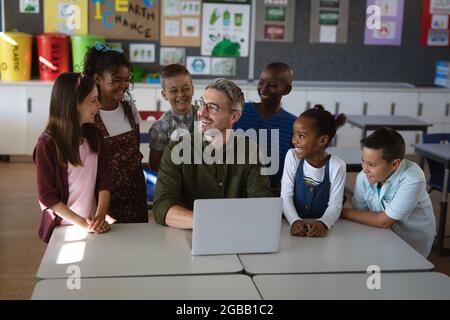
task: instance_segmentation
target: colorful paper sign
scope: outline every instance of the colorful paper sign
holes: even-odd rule
[[[192,0],[188,1],[180,0],[162,0],[161,31],[161,45],[167,46],[198,47],[201,43],[201,16],[202,0]]]
[[[310,42],[313,43],[341,43],[339,44],[347,43],[348,33],[349,5],[349,0],[311,0],[311,11],[310,34]]]
[[[44,0],[44,32],[59,32],[71,35],[82,35],[87,34],[88,26],[88,18],[87,14],[88,10],[88,0]]]
[[[151,0],[146,1],[140,0],[89,0],[89,29],[90,33],[106,37],[108,39],[146,40],[159,40],[160,8],[160,0]]]
[[[195,56],[187,56],[186,66],[189,72],[193,75],[209,75],[211,71],[210,72],[211,64],[211,58],[209,57]]]
[[[40,0],[20,0],[19,5],[19,7],[20,13],[24,13],[37,14],[40,12],[39,1]]]
[[[257,1],[256,16],[261,18],[256,19],[256,28],[257,32],[256,41],[293,42],[294,38],[295,14],[295,1],[291,0],[266,0],[264,1]]]
[[[236,59],[234,58],[212,58],[211,61],[211,73],[212,75],[221,76],[235,76],[236,74]]]
[[[404,0],[367,0],[367,7],[375,5],[379,8],[380,16],[380,26],[375,26],[365,23],[365,36],[364,45],[387,45],[400,46],[401,44],[404,9]],[[376,14],[374,13],[367,13],[366,18],[366,22],[370,18],[370,14]]]
[[[202,55],[213,56],[247,57],[249,50],[250,22],[250,5],[244,4],[240,4],[228,3],[228,1],[214,2],[205,1],[203,5],[202,35],[201,52]]]
[[[186,48],[179,48],[161,47],[160,52],[160,65],[163,65],[162,66],[176,63],[184,65],[185,63]]]
[[[450,47],[450,30],[449,26],[450,12],[450,0],[423,0],[422,11],[422,19],[420,41],[421,46],[440,47]]]
[[[130,62],[145,63],[152,63],[156,61],[155,56],[155,45],[153,44],[135,44],[131,43],[129,47]]]

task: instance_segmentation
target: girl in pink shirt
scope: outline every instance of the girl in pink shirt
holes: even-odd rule
[[[67,72],[60,75],[56,80],[53,87],[51,96],[49,121],[43,134],[39,138],[33,156],[37,169],[38,197],[43,213],[39,234],[42,240],[48,242],[54,227],[60,224],[75,224],[90,232],[101,233],[109,231],[110,227],[105,219],[109,204],[111,184],[108,156],[101,134],[94,123],[94,118],[100,107],[97,88],[94,80],[79,73],[71,73]]]

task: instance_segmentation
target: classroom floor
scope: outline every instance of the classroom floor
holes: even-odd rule
[[[35,168],[32,163],[12,163],[0,162],[0,299],[30,299],[35,283],[35,274],[45,250],[45,244],[39,240],[37,235],[40,219],[40,210],[36,198],[36,181]],[[450,256],[440,258],[433,252],[429,260],[436,266],[435,271],[450,274]],[[435,212],[439,212],[440,192],[433,192],[431,195]],[[351,188],[354,182],[355,174],[348,174],[347,185]],[[447,221],[447,234],[450,233],[450,211]],[[450,237],[446,238],[446,246],[450,248]]]

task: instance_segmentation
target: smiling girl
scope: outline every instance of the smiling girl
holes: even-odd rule
[[[294,122],[292,142],[295,148],[289,150],[286,156],[282,180],[281,195],[283,199],[283,211],[291,227],[291,234],[297,236],[305,236],[316,237],[325,236],[327,232],[339,218],[342,207],[346,173],[346,165],[344,161],[335,156],[327,154],[326,149],[334,137],[337,129],[345,123],[346,118],[343,113],[335,117],[320,105],[316,105],[313,109],[307,110]],[[312,222],[304,222],[305,218],[312,219]]]
[[[37,168],[38,199],[43,212],[43,216],[39,233],[40,237],[43,241],[48,242],[55,225],[64,224],[75,224],[90,232],[101,233],[109,231],[110,227],[105,220],[109,204],[111,185],[108,157],[102,137],[94,122],[94,118],[100,107],[97,88],[94,80],[90,77],[84,77],[78,73],[63,73],[56,79],[52,91],[50,105],[49,120],[45,130],[39,138],[34,151],[33,158]]]
[[[131,78],[131,66],[125,58],[121,49],[112,49],[102,43],[97,43],[86,53],[84,68],[84,73],[93,77],[99,87],[99,99],[101,106],[99,114],[95,116],[95,121],[109,148],[110,162],[114,187],[111,193],[110,207],[108,214],[119,223],[127,223],[148,222],[148,213],[146,195],[146,188],[141,161],[143,157],[139,150],[140,139],[139,126],[140,117],[128,91]]]

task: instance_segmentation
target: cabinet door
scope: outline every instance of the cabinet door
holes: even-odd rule
[[[249,89],[244,90],[245,100],[247,102],[260,102],[259,94],[258,93],[255,84],[255,88]]]
[[[27,98],[27,119],[26,123],[27,129],[27,154],[32,155],[34,148],[38,138],[44,130],[48,120],[49,112],[49,108],[51,95],[51,91],[52,87],[50,86],[40,86],[28,87],[26,88]]]
[[[445,108],[445,118],[444,123],[450,125],[450,93],[448,96],[447,102]]]
[[[131,94],[135,100],[135,102],[137,109],[141,111],[150,110],[157,110],[156,97],[156,88],[144,87],[142,88],[135,88],[131,91]]]
[[[391,106],[395,101],[396,97],[396,93],[382,92],[364,92],[364,105],[363,114],[372,115],[389,115],[391,112]]]
[[[27,150],[26,124],[27,110],[27,105],[25,88],[22,86],[8,86],[10,85],[0,87],[0,154],[5,155],[25,155]]]
[[[427,122],[434,123],[443,123],[445,120],[446,106],[448,102],[448,95],[441,93],[419,93],[419,103],[417,113],[418,118]]]
[[[355,91],[317,91],[308,91],[307,96],[307,105],[311,107],[317,104],[321,104],[329,111],[334,114],[337,113],[344,113],[348,115],[361,115],[363,107],[363,92]],[[334,144],[340,147],[352,147],[359,146],[359,142],[361,135],[361,130],[347,123],[337,131],[336,138]]]
[[[282,103],[282,107],[287,111],[297,116],[299,116],[306,108],[306,102],[307,92],[304,90],[296,89],[292,89],[292,90],[288,95],[284,96],[283,97],[281,103]]]
[[[385,93],[392,97],[392,101],[389,114],[396,115],[402,115],[411,117],[416,118],[416,114],[418,101],[418,93],[396,92],[391,93]],[[414,154],[414,149],[410,145],[413,143],[417,143],[421,141],[422,137],[422,132],[400,131],[400,133],[403,137],[405,141],[407,154]]]

